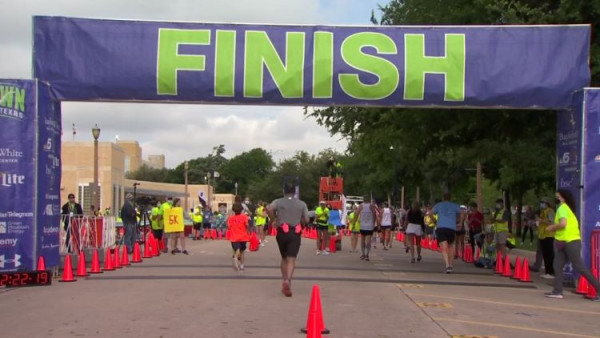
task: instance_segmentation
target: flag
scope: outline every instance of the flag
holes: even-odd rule
[[[347,212],[347,202],[346,197],[343,193],[341,198],[342,204],[342,209],[341,222],[344,226],[346,224]]]
[[[198,195],[199,199],[199,202],[202,206],[202,208],[205,208],[207,204],[203,191],[199,191]]]
[[[219,178],[220,176],[220,175],[218,171],[214,171],[213,177],[215,178]]]

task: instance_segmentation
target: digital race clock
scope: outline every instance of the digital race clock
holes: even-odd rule
[[[47,270],[41,270],[37,271],[17,272],[0,273],[0,287],[4,286],[9,287],[38,286],[47,285],[51,285],[52,276],[51,272]]]

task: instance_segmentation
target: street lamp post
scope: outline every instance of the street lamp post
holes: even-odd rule
[[[395,208],[397,202],[398,192],[398,184],[397,186],[398,174],[397,163],[396,156],[394,150],[394,146],[390,146],[390,148],[389,148],[392,153],[394,173],[393,174],[393,185],[392,200],[392,204]]]
[[[238,194],[238,183],[236,182],[234,183],[235,189],[235,196],[239,195]]]
[[[184,175],[185,193],[184,209],[186,213],[188,209],[188,179],[189,163],[190,162],[186,161],[184,163]]]
[[[92,127],[92,133],[94,140],[94,170],[93,185],[92,198],[92,202],[95,208],[99,208],[99,197],[98,190],[99,181],[98,177],[99,175],[98,170],[99,172],[99,166],[98,139],[100,135],[101,130],[96,123],[93,129]]]

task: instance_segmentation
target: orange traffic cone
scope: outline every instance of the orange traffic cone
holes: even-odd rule
[[[78,263],[78,267],[77,269],[76,276],[81,277],[85,277],[90,275],[86,270],[85,255],[83,251],[80,251]]]
[[[421,245],[423,249],[429,249],[429,246],[430,244],[428,239],[423,237],[422,242],[421,240]]]
[[[159,246],[158,241],[156,238],[153,238],[152,241],[151,250],[152,256],[154,256],[155,257],[160,255],[160,253],[158,247]]]
[[[142,262],[141,256],[139,243],[136,242],[134,245],[134,248],[131,263],[138,263]]]
[[[120,265],[120,260],[119,255],[118,246],[114,248],[114,254],[113,258],[114,258],[113,262],[113,266],[116,270],[118,267],[118,269],[122,268],[121,263]]]
[[[38,260],[37,266],[37,270],[46,270],[45,264],[45,260],[44,260],[43,256],[40,256]]]
[[[598,296],[597,295],[598,290],[595,289],[593,285],[593,284],[588,282],[588,288],[587,293],[585,297],[590,299],[594,299]],[[592,269],[592,274],[597,280],[598,278],[598,270],[594,269]]]
[[[106,271],[111,271],[115,270],[114,265],[113,267],[113,262],[111,252],[112,251],[108,248],[106,248],[106,255],[104,263],[104,267],[103,270]]]
[[[502,276],[509,277],[513,276],[512,275],[512,271],[510,259],[509,255],[507,254],[505,257],[505,258]]]
[[[331,253],[335,253],[336,251],[336,240],[335,236],[331,236],[330,238],[329,247],[329,252]]]
[[[520,281],[523,282],[532,282],[531,278],[530,277],[529,263],[527,258],[524,258],[523,263],[521,277]]]
[[[578,281],[576,292],[576,293],[584,295],[587,295],[588,291],[588,282],[586,278],[582,275],[580,275]]]
[[[218,232],[218,239],[221,240],[222,240],[223,236],[223,232],[221,230],[219,231]]]
[[[519,280],[521,278],[522,272],[521,262],[520,257],[517,257],[515,263],[514,273],[512,277],[511,278]]]
[[[470,261],[469,257],[471,252],[470,251],[470,246],[466,245],[465,244],[462,256],[463,261],[467,263],[470,263]]]
[[[130,265],[129,260],[127,249],[127,247],[125,246],[123,246],[121,257],[121,261],[120,265],[123,266],[128,266]]]
[[[65,260],[62,278],[59,282],[73,282],[77,281],[73,276],[73,272],[71,258],[70,254],[65,255]]]
[[[146,238],[146,240],[144,242],[144,252],[142,257],[145,258],[152,258],[151,252],[150,249],[150,242],[148,238]]]
[[[322,334],[328,334],[331,332],[327,329],[326,329],[324,324],[322,310],[320,298],[320,291],[318,285],[314,285],[312,291],[307,320],[306,327],[300,330],[301,332],[306,333],[307,337],[316,338],[321,337]]]
[[[99,257],[97,249],[95,249],[92,258],[92,263],[90,273],[97,274],[99,273],[103,273],[103,271],[101,271],[100,266]]]
[[[495,274],[501,274],[503,273],[503,269],[502,254],[499,250],[497,253],[496,264]]]
[[[436,251],[438,250],[438,244],[437,240],[433,240],[430,246],[431,250]]]

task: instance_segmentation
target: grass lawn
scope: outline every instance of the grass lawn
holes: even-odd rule
[[[529,239],[529,235],[527,235],[527,237],[525,241],[522,246],[521,244],[520,237],[516,242],[516,248],[518,249],[532,251],[536,251],[537,249],[537,238],[534,238],[533,244],[530,244]]]

